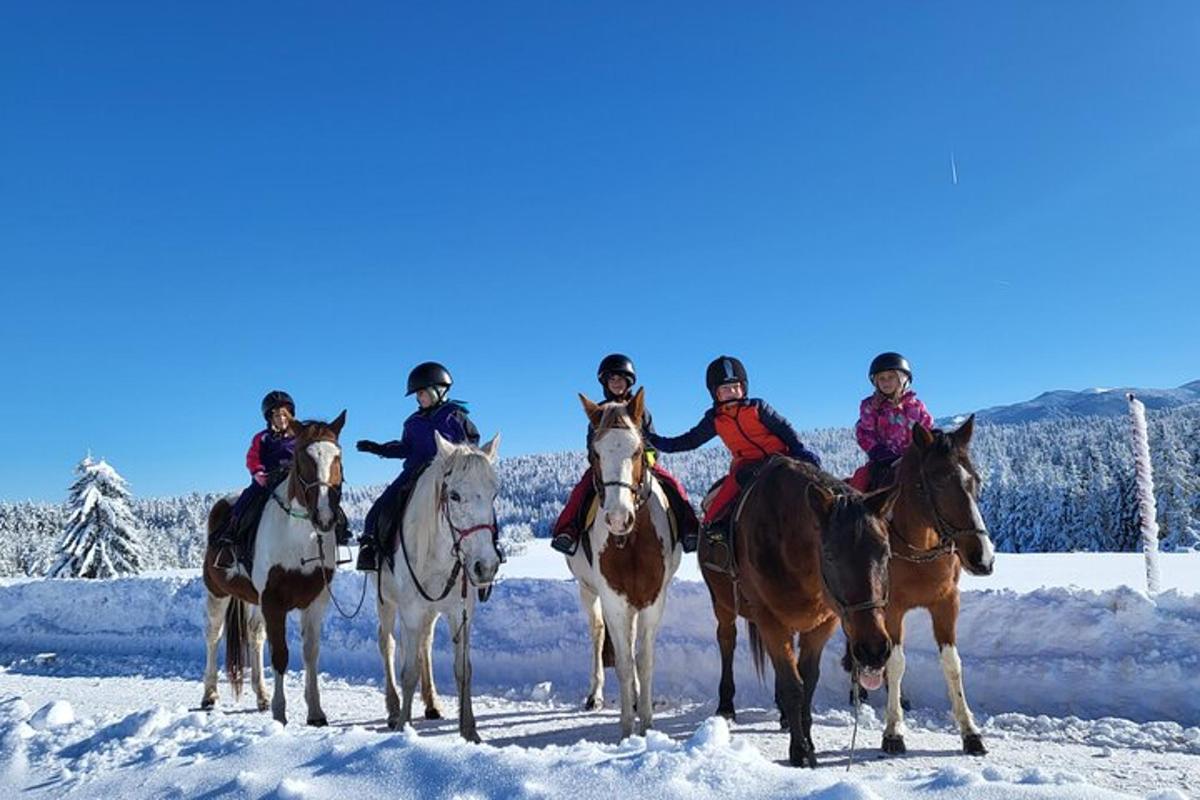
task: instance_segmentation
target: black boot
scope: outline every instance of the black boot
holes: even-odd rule
[[[378,557],[378,548],[377,544],[373,538],[368,538],[364,536],[359,539],[359,549],[357,558],[356,569],[359,571],[369,572],[379,570]]]
[[[559,533],[555,534],[551,542],[551,547],[567,556],[574,555],[578,547],[578,537],[573,531],[564,531]]]
[[[720,572],[730,572],[732,568],[733,556],[732,549],[729,539],[729,517],[727,515],[703,526],[702,531],[706,539],[707,549],[707,557],[704,566]]]
[[[352,537],[349,527],[348,519],[344,511],[339,507],[337,511],[337,518],[335,524],[335,535],[336,541],[339,546],[346,546],[350,544]]]
[[[696,552],[698,548],[699,536],[699,531],[696,527],[684,532],[681,538],[681,543],[683,552],[688,553]]]

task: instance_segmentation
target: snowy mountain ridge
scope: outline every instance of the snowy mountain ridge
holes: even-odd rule
[[[1030,400],[1012,404],[989,407],[975,412],[977,421],[998,425],[1013,425],[1052,419],[1063,419],[1092,416],[1118,416],[1128,413],[1127,393],[1134,392],[1149,410],[1171,409],[1190,404],[1200,402],[1200,379],[1173,389],[1151,389],[1131,387],[1109,388],[1096,387],[1080,390],[1053,390],[1045,392]],[[939,426],[954,426],[965,420],[969,414],[965,413],[940,418],[936,421]]]

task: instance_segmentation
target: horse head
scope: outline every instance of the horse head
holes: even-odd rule
[[[594,432],[588,456],[605,524],[610,534],[619,537],[626,537],[633,531],[637,512],[647,496],[647,467],[645,461],[645,448],[641,433],[644,410],[644,391],[640,388],[628,403],[617,401],[596,404],[581,393],[579,396]]]
[[[449,529],[456,557],[460,560],[470,582],[477,586],[486,586],[494,580],[502,560],[498,547],[495,509],[498,481],[495,470],[500,438],[498,434],[481,448],[468,444],[453,444],[435,431],[437,454],[429,469],[440,471],[439,518]]]
[[[290,432],[296,437],[293,462],[288,485],[288,499],[299,501],[305,508],[314,527],[323,532],[331,531],[336,524],[341,497],[343,477],[340,446],[338,439],[347,417],[344,409],[332,423],[317,421],[292,421]]]
[[[948,433],[940,430],[930,431],[919,425],[914,425],[912,446],[900,463],[900,483],[908,494],[905,505],[920,511],[931,525],[943,546],[952,546],[965,569],[973,575],[990,575],[994,566],[994,548],[977,503],[982,481],[970,457],[969,444],[973,433],[974,419],[973,414],[956,430]]]
[[[841,494],[814,482],[807,489],[808,502],[815,513],[821,529],[821,574],[827,600],[841,618],[853,659],[859,670],[858,679],[869,689],[877,689],[882,681],[882,671],[890,654],[892,644],[886,629],[883,614],[889,598],[889,563],[891,555],[886,519],[898,494],[891,487],[865,496],[854,493]]]

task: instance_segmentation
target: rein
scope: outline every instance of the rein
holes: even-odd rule
[[[941,513],[931,489],[923,459],[918,458],[919,479],[916,485],[924,502],[930,511],[934,530],[938,535],[939,543],[932,548],[923,550],[912,545],[894,526],[889,526],[899,539],[914,555],[902,555],[894,552],[892,557],[912,563],[928,563],[957,552],[955,537],[963,535],[987,535],[987,531],[973,528],[959,528],[949,523]]]

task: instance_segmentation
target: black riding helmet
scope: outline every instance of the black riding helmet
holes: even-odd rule
[[[908,360],[902,355],[895,352],[885,352],[876,356],[870,364],[868,376],[870,381],[874,384],[874,378],[878,373],[890,370],[894,370],[905,374],[910,383],[912,379],[912,373]]]
[[[430,361],[422,363],[413,368],[408,377],[406,396],[414,394],[420,390],[438,386],[442,386],[448,389],[453,384],[453,379],[446,367],[439,363]]]
[[[291,397],[287,392],[280,390],[273,390],[265,395],[261,403],[261,410],[264,418],[269,421],[271,413],[278,408],[283,407],[287,407],[294,418],[295,414],[295,406]]]
[[[603,358],[597,369],[597,378],[604,390],[607,397],[607,381],[610,375],[617,374],[627,379],[630,389],[637,381],[635,365],[628,356],[618,353],[613,353]]]
[[[720,356],[709,364],[706,371],[706,385],[715,402],[717,388],[722,385],[736,383],[742,383],[743,391],[748,394],[748,377],[743,364],[739,359],[729,356]]]

